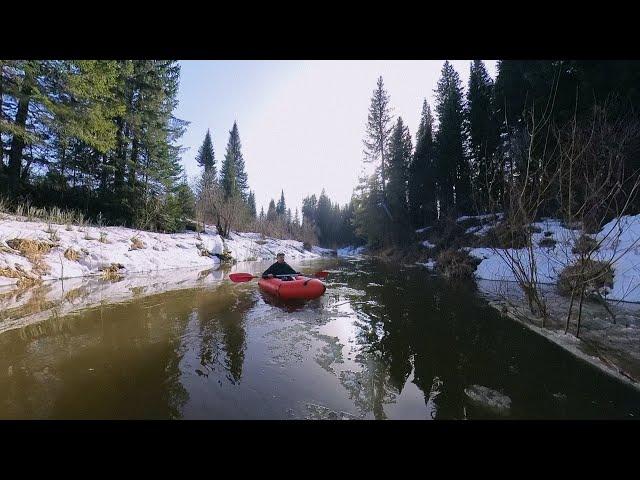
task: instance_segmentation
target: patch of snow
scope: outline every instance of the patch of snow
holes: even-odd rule
[[[603,243],[593,259],[611,262],[614,272],[613,288],[606,295],[607,300],[617,300],[629,302],[640,302],[640,215],[622,217],[619,221],[613,220],[606,225],[594,237]],[[532,235],[532,241],[535,246],[532,251],[537,269],[538,281],[542,283],[555,284],[563,268],[575,261],[578,257],[571,251],[574,243],[581,233],[564,227],[559,219],[546,219],[532,224],[541,231]],[[481,260],[475,273],[477,279],[501,281],[517,281],[509,265],[511,261],[509,256],[518,259],[528,266],[529,253],[527,249],[511,249],[471,248],[468,253]],[[553,238],[557,243],[553,249],[538,246],[543,238]],[[550,236],[545,236],[545,232],[551,232]]]
[[[424,263],[418,262],[415,263],[418,265],[420,265],[425,267],[430,270],[434,270],[436,265],[435,261],[433,260],[429,260],[429,261]]]
[[[474,403],[500,414],[508,414],[511,406],[511,399],[507,396],[489,388],[481,385],[473,385],[464,389],[464,392],[468,399]]]
[[[432,243],[427,240],[425,240],[420,244],[424,247],[429,248],[435,248],[436,246],[436,245]]]
[[[364,251],[365,247],[362,246],[358,247],[350,246],[346,246],[348,247],[344,247],[337,250],[337,255],[343,257],[353,257],[361,255]]]
[[[215,227],[206,225],[206,233],[189,232],[170,234],[165,234],[120,227],[84,227],[81,231],[76,225],[67,230],[65,225],[52,224],[52,229],[56,231],[56,246],[42,258],[48,271],[40,277],[44,280],[66,279],[100,274],[101,270],[115,263],[123,265],[125,273],[152,272],[162,270],[192,267],[197,268],[213,268],[221,263],[217,257],[208,255],[220,254],[227,249],[235,261],[274,260],[279,251],[284,252],[287,259],[315,258],[328,254],[328,250],[317,248],[310,252],[305,250],[301,241],[264,238],[258,233],[248,233],[232,232],[229,239],[224,239],[218,235]],[[31,262],[6,246],[6,241],[15,238],[39,240],[49,242],[48,223],[33,221],[21,221],[12,216],[7,216],[0,224],[0,268],[21,268],[30,275],[34,269]],[[74,248],[80,255],[76,262],[63,257],[66,248]],[[0,285],[14,285],[18,279],[0,276]],[[144,248],[133,249],[132,238],[142,241]],[[106,238],[106,244],[99,241],[101,235]]]
[[[414,232],[418,233],[422,233],[432,228],[431,226],[425,226],[425,227],[418,229]]]

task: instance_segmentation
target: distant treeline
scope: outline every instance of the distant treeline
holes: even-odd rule
[[[508,208],[507,185],[519,178],[549,183],[539,212],[546,215],[556,215],[565,175],[555,173],[564,155],[573,154],[579,164],[579,152],[567,151],[573,144],[561,142],[567,131],[587,130],[597,122],[601,131],[604,120],[613,130],[618,123],[636,121],[640,110],[640,61],[498,61],[496,81],[488,75],[483,61],[471,62],[469,84],[464,95],[459,76],[450,63],[445,62],[435,90],[435,116],[425,99],[414,145],[409,130],[401,118],[393,119],[390,97],[380,76],[371,101],[364,144],[365,160],[374,164],[375,174],[362,178],[354,197],[354,224],[358,235],[365,237],[370,245],[377,247],[402,244],[413,240],[413,230],[448,217]],[[624,150],[625,175],[634,176],[640,167],[639,138],[626,139]],[[599,138],[585,139],[584,145],[606,151],[606,135]],[[575,181],[569,192],[579,205],[581,191]]]

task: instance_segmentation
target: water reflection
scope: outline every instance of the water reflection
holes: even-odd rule
[[[313,267],[331,270],[326,295],[314,301],[287,303],[261,293],[255,283],[235,284],[221,280],[222,274],[216,271],[176,275],[171,284],[183,285],[171,291],[153,295],[166,281],[151,276],[143,281],[125,280],[101,287],[109,290],[109,297],[127,299],[117,304],[100,301],[100,289],[90,283],[65,282],[64,294],[57,285],[47,285],[38,290],[12,295],[12,316],[3,311],[0,330],[10,322],[21,322],[16,313],[46,315],[45,320],[21,326],[17,323],[0,335],[0,418],[399,418],[438,419],[492,418],[491,414],[467,404],[464,388],[476,383],[503,392],[512,399],[512,418],[622,418],[640,414],[638,394],[606,377],[518,325],[499,317],[477,297],[468,285],[447,283],[419,269],[401,269],[373,261],[330,260],[316,263]],[[236,268],[259,273],[261,264]],[[56,298],[64,301],[49,305]]]
[[[224,283],[216,290],[215,295],[208,295],[199,302],[196,310],[199,332],[199,360],[204,372],[198,369],[195,371],[200,375],[207,375],[221,367],[226,373],[227,379],[233,383],[239,382],[241,378],[246,346],[246,337],[244,313],[252,307],[256,301],[255,295],[246,290],[238,290],[234,284]]]

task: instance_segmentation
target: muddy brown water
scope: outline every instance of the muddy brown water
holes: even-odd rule
[[[449,283],[419,267],[394,267],[374,260],[333,258],[296,264],[303,270],[328,269],[327,292],[321,299],[300,303],[282,303],[260,293],[255,282],[234,284],[225,279],[206,286],[171,291],[112,304],[107,302],[0,334],[0,419],[484,419],[488,418],[545,419],[639,418],[640,394],[492,310],[469,285]],[[463,389],[476,383],[510,396],[512,406],[507,416],[470,404]],[[262,271],[267,264],[252,263],[253,273]]]

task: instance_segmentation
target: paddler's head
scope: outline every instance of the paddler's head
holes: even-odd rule
[[[284,253],[278,253],[277,256],[277,262],[280,263],[284,263],[285,255]]]

